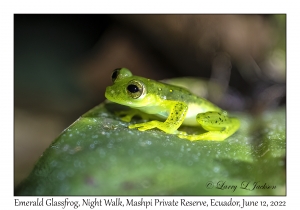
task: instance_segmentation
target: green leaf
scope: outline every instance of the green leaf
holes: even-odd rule
[[[239,131],[223,142],[205,141],[197,141],[193,142],[179,138],[175,135],[170,135],[155,129],[143,132],[135,129],[128,129],[129,123],[122,122],[113,112],[124,107],[111,103],[104,103],[92,109],[81,117],[62,133],[49,147],[44,153],[27,179],[15,189],[15,195],[285,195],[285,156],[286,148],[285,125],[285,109],[280,109],[267,112],[259,117],[254,117],[241,113],[234,114],[240,118],[242,123]],[[253,188],[256,182],[261,189]],[[189,132],[193,131],[193,128],[184,128]]]

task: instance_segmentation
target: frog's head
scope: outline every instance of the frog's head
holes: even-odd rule
[[[148,97],[146,97],[147,93],[147,79],[141,77],[135,76],[133,76],[131,72],[126,68],[118,68],[113,71],[112,76],[113,85],[106,88],[105,97],[109,100],[116,103],[132,107],[141,107],[146,106],[150,103],[152,99]]]

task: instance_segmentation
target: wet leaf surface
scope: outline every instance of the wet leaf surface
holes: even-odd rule
[[[174,135],[170,135],[156,129],[143,132],[133,129],[128,129],[129,123],[123,122],[114,114],[115,110],[124,108],[111,103],[104,103],[92,109],[81,117],[65,130],[61,134],[49,147],[44,153],[27,179],[15,189],[15,195],[285,195],[286,174],[285,169],[286,145],[285,108],[265,112],[262,116],[254,117],[244,113],[236,113],[235,115],[240,118],[242,123],[239,131],[223,142],[205,141],[197,141],[193,142],[181,139]],[[183,128],[192,133],[194,128]]]

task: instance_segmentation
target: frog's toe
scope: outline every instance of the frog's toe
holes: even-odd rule
[[[138,130],[141,131],[145,131],[150,129],[146,127],[145,127],[139,127]]]
[[[121,118],[121,120],[126,122],[130,122],[132,118],[132,116],[125,116]]]
[[[141,126],[138,124],[132,124],[134,125],[129,125],[128,128],[130,129],[139,128]]]
[[[179,135],[184,136],[188,135],[187,134],[186,132],[182,131],[176,131],[175,135],[176,133],[179,137]]]
[[[192,141],[201,140],[196,137],[192,135],[178,135],[179,138],[184,139],[191,141]]]
[[[187,137],[186,132],[185,134],[181,134],[177,135],[179,138],[186,139]]]

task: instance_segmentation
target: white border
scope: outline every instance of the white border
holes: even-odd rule
[[[0,80],[2,118],[1,123],[1,165],[1,202],[0,206],[4,209],[14,207],[13,186],[13,108],[13,18],[13,13],[118,13],[173,13],[239,13],[287,13],[287,120],[287,159],[287,197],[251,197],[251,199],[263,200],[278,199],[288,200],[288,207],[298,207],[298,192],[300,188],[298,179],[299,175],[299,157],[297,157],[299,150],[298,144],[299,140],[297,130],[299,130],[299,82],[299,41],[299,16],[298,5],[295,0],[287,2],[266,0],[264,1],[242,1],[238,0],[232,1],[191,1],[187,0],[183,1],[161,1],[156,0],[148,1],[127,0],[109,1],[64,1],[60,0],[44,1],[33,0],[25,1],[11,1],[5,0],[0,3],[1,16],[0,20],[1,28],[0,38],[1,54],[1,61]],[[217,199],[224,199],[218,196]],[[207,196],[203,199],[209,199]],[[24,209],[20,207],[17,209]]]

